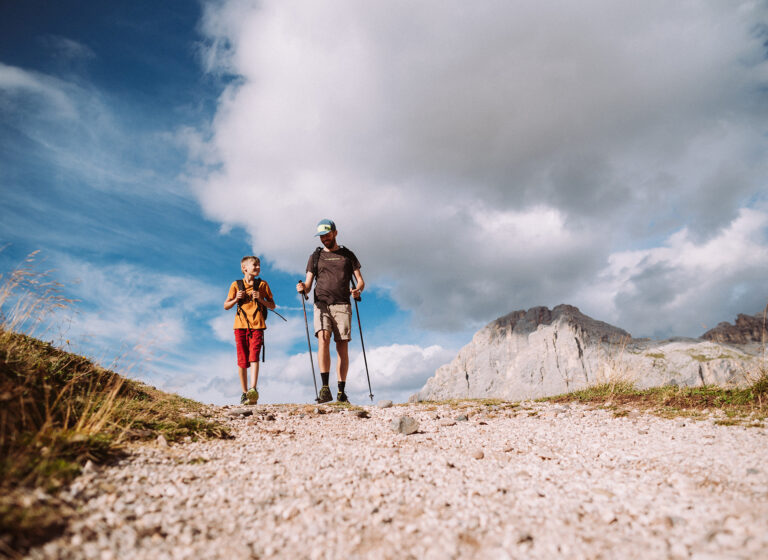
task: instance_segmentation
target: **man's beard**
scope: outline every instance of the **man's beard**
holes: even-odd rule
[[[329,239],[325,240],[321,240],[324,246],[329,249],[332,249],[335,245],[336,244],[335,239]]]

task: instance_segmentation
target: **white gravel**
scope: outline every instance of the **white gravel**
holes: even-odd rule
[[[227,418],[237,439],[182,444],[138,446],[116,466],[92,469],[74,482],[68,498],[82,501],[82,512],[63,537],[31,552],[30,558],[428,558],[768,558],[768,435],[764,427],[718,426],[711,420],[663,419],[633,412],[624,417],[578,405],[523,403],[518,408],[469,405],[465,408],[420,403],[389,408],[365,407],[370,417],[332,406],[268,405],[252,407],[252,417]],[[419,422],[419,432],[409,435],[393,432],[392,422],[405,414]],[[217,409],[222,416],[233,409]]]

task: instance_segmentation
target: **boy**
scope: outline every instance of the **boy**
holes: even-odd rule
[[[258,395],[257,385],[259,370],[259,356],[264,344],[263,332],[266,327],[263,307],[272,310],[275,306],[272,293],[267,282],[258,278],[260,270],[260,259],[255,256],[246,256],[241,259],[241,268],[243,273],[242,288],[238,285],[239,281],[232,282],[224,306],[227,311],[237,304],[234,326],[238,371],[242,389],[241,404],[258,404]],[[251,362],[253,382],[249,390],[247,384],[247,371]]]

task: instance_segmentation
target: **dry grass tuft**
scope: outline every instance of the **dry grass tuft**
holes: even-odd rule
[[[229,437],[227,429],[206,419],[204,405],[127,379],[80,356],[66,352],[21,332],[23,328],[31,331],[49,319],[52,312],[65,308],[73,302],[61,295],[61,285],[50,280],[47,273],[34,274],[34,253],[17,269],[5,277],[0,276],[0,495],[0,556],[18,556],[31,546],[49,539],[62,530],[72,509],[56,499],[56,492],[78,475],[86,462],[102,463],[120,455],[129,440],[153,439],[162,433],[170,443],[185,438]]]

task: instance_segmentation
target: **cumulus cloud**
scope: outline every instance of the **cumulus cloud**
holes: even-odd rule
[[[768,295],[764,288],[768,262],[768,211],[743,209],[736,220],[713,237],[701,242],[687,228],[675,233],[660,247],[612,254],[609,265],[601,272],[599,281],[579,296],[593,312],[619,325],[631,323],[642,333],[663,337],[679,333],[696,337],[722,320],[734,320],[736,312],[757,313],[768,303]],[[612,301],[605,301],[604,293],[616,294]]]
[[[376,347],[366,350],[374,402],[385,399],[404,403],[410,395],[418,391],[437,368],[452,359],[456,352],[435,345],[424,348],[413,345],[392,345],[384,347]],[[208,353],[191,364],[170,362],[158,368],[158,373],[164,380],[164,389],[194,395],[197,400],[219,404],[230,404],[238,402],[241,392],[233,351]],[[313,403],[316,395],[308,353],[289,355],[272,355],[260,367],[259,383],[260,403],[274,403],[297,402]],[[350,353],[350,366],[347,382],[347,392],[353,402],[361,404],[370,403],[369,392],[363,357],[361,352],[354,350]],[[331,373],[331,386],[335,395],[336,388],[335,373]],[[320,383],[315,355],[315,368],[316,382]]]
[[[201,27],[210,46],[205,54],[208,70],[238,77],[222,94],[205,146],[202,172],[193,187],[206,214],[224,224],[245,226],[262,254],[287,272],[301,271],[312,246],[313,225],[324,216],[337,220],[341,241],[357,252],[368,281],[392,286],[391,296],[425,328],[454,329],[484,323],[513,309],[562,303],[593,306],[594,284],[605,287],[600,305],[636,334],[651,334],[658,326],[647,318],[647,306],[655,306],[665,314],[652,320],[691,332],[701,320],[685,306],[735,279],[729,269],[713,268],[707,287],[682,283],[677,252],[707,248],[734,229],[765,196],[767,120],[762,95],[768,76],[764,45],[767,8],[756,2],[619,2],[604,0],[540,3],[499,1],[470,6],[464,2],[390,2],[380,5],[341,0],[315,5],[290,0],[270,1],[223,0],[207,4]],[[616,263],[641,249],[649,251],[645,264],[633,264],[634,274],[617,274]],[[740,281],[745,292],[765,292],[764,283],[745,274]],[[717,308],[732,315],[746,301],[737,299]],[[765,263],[746,267],[765,276]]]

